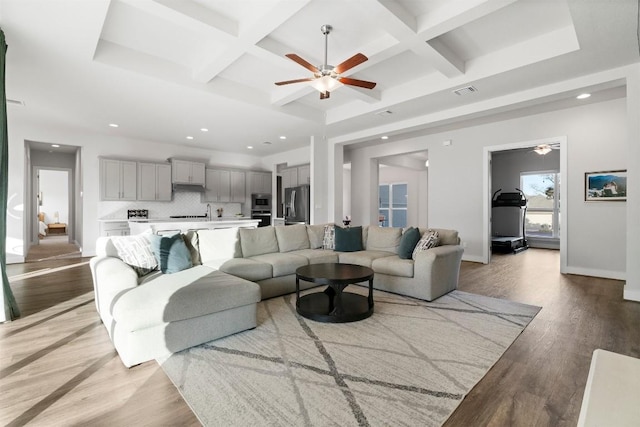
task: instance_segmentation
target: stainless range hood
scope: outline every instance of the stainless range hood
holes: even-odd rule
[[[205,188],[203,185],[191,184],[172,184],[172,188],[174,192],[192,192],[203,193],[205,192]]]

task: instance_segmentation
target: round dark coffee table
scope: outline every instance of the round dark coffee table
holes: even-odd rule
[[[374,310],[373,291],[373,280],[374,274],[373,270],[367,267],[350,264],[324,263],[322,264],[313,264],[301,267],[296,270],[296,309],[299,314],[307,318],[321,322],[338,323],[351,322],[365,319],[372,315]],[[300,296],[299,280],[307,281],[321,285],[328,285],[324,291],[312,293]],[[343,291],[348,285],[357,283],[369,280],[369,297]]]

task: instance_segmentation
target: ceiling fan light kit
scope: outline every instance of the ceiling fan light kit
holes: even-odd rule
[[[318,67],[313,66],[312,64],[293,53],[285,55],[287,57],[312,72],[313,72],[313,77],[278,82],[274,83],[279,86],[295,83],[304,82],[308,82],[312,87],[320,92],[320,99],[326,99],[330,97],[330,93],[343,85],[347,85],[371,89],[375,87],[377,83],[367,81],[349,78],[345,77],[341,77],[341,74],[369,59],[360,52],[335,67],[327,63],[328,43],[328,36],[333,28],[327,24],[321,26],[321,30],[325,38],[324,63]]]
[[[550,145],[546,144],[541,144],[543,145],[536,146],[533,151],[540,155],[545,155],[552,151],[552,149]]]

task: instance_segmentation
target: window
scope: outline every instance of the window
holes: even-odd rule
[[[558,171],[550,171],[546,172],[525,172],[520,174],[521,188],[525,195],[528,201],[527,213],[525,224],[525,230],[527,237],[544,238],[559,238],[560,226],[559,218],[560,206],[559,194],[560,176]]]
[[[381,226],[390,227],[406,227],[407,222],[408,186],[406,183],[400,183],[396,184],[383,184],[379,185],[379,221]]]

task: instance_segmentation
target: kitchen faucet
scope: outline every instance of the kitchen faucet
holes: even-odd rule
[[[206,213],[207,219],[211,220],[212,217],[211,206],[209,203],[206,205],[207,211]]]

